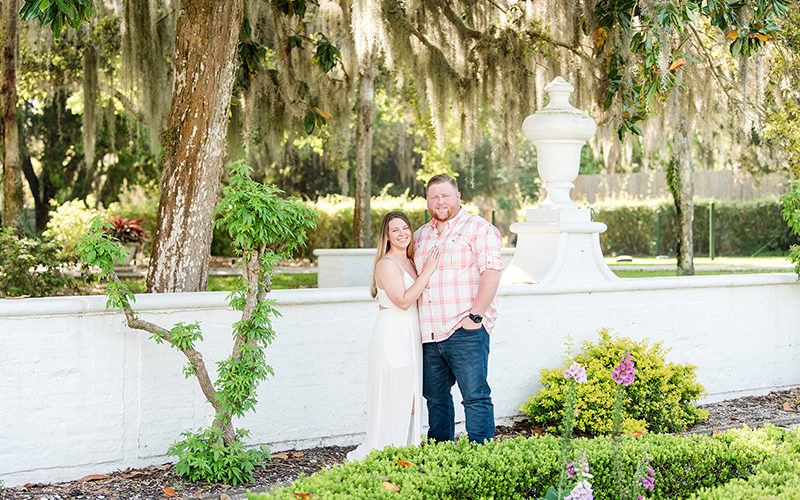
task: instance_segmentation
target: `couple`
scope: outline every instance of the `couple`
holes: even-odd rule
[[[503,267],[500,253],[501,239],[499,231],[487,221],[462,209],[456,180],[442,173],[430,179],[426,187],[427,208],[433,219],[413,233],[408,217],[401,212],[389,212],[382,222],[371,290],[372,296],[378,298],[380,308],[369,346],[367,433],[365,441],[347,456],[350,461],[360,460],[372,451],[390,445],[398,447],[419,444],[422,431],[421,412],[422,396],[426,398],[429,420],[428,437],[437,441],[454,440],[454,414],[451,388],[456,381],[462,394],[469,439],[480,443],[494,437],[494,414],[487,377],[489,346],[489,332],[496,318],[495,297]]]

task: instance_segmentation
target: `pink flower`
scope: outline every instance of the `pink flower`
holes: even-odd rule
[[[587,376],[585,368],[577,362],[573,362],[571,366],[567,370],[563,371],[564,377],[568,379],[571,378],[576,382],[581,384],[587,382]]]
[[[629,386],[635,381],[635,368],[633,360],[627,351],[622,358],[620,364],[613,369],[612,376],[615,382],[619,385]]]

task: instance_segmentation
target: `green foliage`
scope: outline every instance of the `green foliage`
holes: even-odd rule
[[[112,204],[106,209],[101,207],[95,208],[96,200],[90,196],[86,200],[76,199],[59,204],[55,202],[50,203],[55,209],[51,214],[44,236],[61,245],[62,251],[67,256],[75,255],[78,240],[89,231],[92,220],[96,217],[106,220],[120,209],[118,204]],[[109,226],[109,231],[113,231],[113,227]]]
[[[181,434],[186,438],[171,445],[167,453],[179,457],[174,467],[176,472],[191,481],[202,481],[235,485],[252,481],[252,473],[255,466],[263,464],[265,459],[269,457],[268,450],[245,450],[242,440],[250,433],[244,430],[238,430],[235,442],[228,444],[223,443],[219,431],[213,427],[194,433],[189,432]]]
[[[84,264],[90,267],[96,267],[100,269],[100,278],[111,279],[115,277],[114,270],[114,263],[125,258],[128,251],[119,244],[119,240],[110,234],[114,227],[102,217],[96,216],[90,220],[87,232],[77,242],[75,246],[75,253]],[[127,285],[117,280],[113,280],[107,284],[105,293],[108,298],[106,308],[122,309],[129,306],[136,299]]]
[[[169,332],[171,345],[181,351],[188,349],[194,349],[194,343],[198,340],[203,341],[202,333],[198,322],[187,324],[183,322],[178,322]],[[161,335],[155,334],[150,338],[160,344],[165,340]],[[191,374],[194,374],[194,369],[188,369],[185,371],[191,371]]]
[[[242,162],[236,162],[230,168],[230,182],[222,191],[223,197],[214,213],[217,218],[214,226],[223,229],[231,239],[235,254],[242,255],[254,251],[264,251],[278,258],[287,258],[306,241],[308,231],[315,226],[315,212],[297,199],[284,199],[279,196],[283,192],[275,187],[258,183],[249,178],[253,168]]]
[[[723,485],[703,488],[691,496],[691,500],[718,500],[760,498],[768,498],[776,500],[792,500],[800,498],[800,454],[800,440],[797,433],[789,435],[781,449],[773,456],[766,459],[759,467],[755,474],[745,479],[741,478],[736,478]]]
[[[75,280],[63,270],[63,266],[68,260],[61,255],[59,246],[52,242],[35,239],[21,238],[17,236],[12,228],[0,229],[0,297],[30,296],[35,297],[55,295],[66,286],[74,285]]]
[[[582,350],[571,359],[585,367],[588,375],[588,382],[577,386],[577,416],[574,426],[577,431],[594,435],[608,434],[612,431],[613,413],[616,385],[610,374],[625,352],[630,352],[636,365],[636,382],[624,391],[625,398],[622,415],[622,427],[625,432],[641,432],[646,429],[652,432],[678,432],[706,418],[708,413],[694,407],[694,403],[705,389],[696,381],[695,367],[687,364],[680,365],[665,361],[666,350],[660,342],[650,346],[646,340],[638,342],[622,337],[618,338],[612,337],[607,329],[601,329],[597,343],[585,342]],[[563,375],[568,363],[560,367],[541,370],[541,391],[521,405],[521,409],[532,422],[557,428],[558,423],[563,421],[565,402],[568,384]]]
[[[687,52],[690,48],[684,44],[689,38],[686,34],[696,30],[702,20],[724,32],[732,57],[755,55],[766,42],[781,32],[780,21],[788,15],[790,0],[761,0],[754,2],[731,0],[710,0],[697,2],[678,0],[656,2],[646,6],[636,1],[599,1],[593,13],[598,29],[595,39],[595,55],[604,59],[609,83],[604,100],[604,108],[608,110],[616,101],[621,117],[618,134],[621,141],[628,132],[643,135],[637,123],[647,118],[654,100],[665,99],[673,88],[684,86],[678,74],[685,70],[686,61],[696,62]],[[659,55],[666,49],[671,55],[669,68],[661,68]],[[661,48],[673,38],[682,40],[679,44]],[[606,39],[619,41],[606,45]]]
[[[792,190],[781,198],[781,214],[787,225],[796,236],[800,237],[800,181],[795,181],[792,185]],[[791,246],[789,254],[789,260],[795,264],[795,270],[800,278],[800,245],[795,244]]]
[[[610,201],[592,204],[597,213],[593,219],[607,224],[608,228],[600,237],[601,247],[606,255],[624,254],[641,255],[653,255],[657,253],[670,253],[675,248],[678,238],[674,204],[670,201]],[[748,201],[714,201],[715,247],[717,255],[747,256],[767,252],[785,252],[791,245],[800,243],[800,237],[792,232],[781,219],[781,205],[775,197]],[[696,253],[708,252],[709,200],[695,200],[695,213],[693,225],[694,249]],[[659,210],[661,214],[661,247],[656,249],[656,236]]]
[[[36,18],[40,21],[40,26],[50,24],[52,31],[56,37],[60,36],[63,26],[68,25],[77,30],[83,20],[87,20],[95,14],[93,0],[24,0],[24,4],[19,13],[21,19],[26,22]]]
[[[427,443],[424,447],[390,448],[373,453],[361,461],[322,471],[269,494],[249,495],[249,499],[295,498],[295,494],[306,493],[329,499],[393,498],[398,495],[411,499],[450,498],[536,498],[544,496],[549,485],[555,484],[559,473],[560,439],[552,436],[491,441],[485,445],[476,445],[464,440],[454,443]],[[644,453],[652,457],[650,464],[655,471],[655,488],[651,498],[684,498],[695,490],[722,485],[734,478],[747,478],[760,469],[758,465],[774,455],[797,457],[796,444],[800,432],[771,427],[767,429],[734,431],[712,436],[649,435],[641,438],[621,437],[622,475],[633,477]],[[584,439],[578,438],[574,447],[585,450],[591,470],[594,499],[616,499],[611,440],[607,438]],[[387,490],[383,485],[385,480],[400,488],[398,493]],[[770,491],[768,487],[750,498],[765,498]]]

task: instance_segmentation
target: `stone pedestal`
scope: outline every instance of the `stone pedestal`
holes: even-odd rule
[[[539,206],[527,210],[526,221],[513,224],[510,229],[518,235],[515,256],[503,276],[503,281],[512,284],[534,283],[567,284],[607,281],[617,279],[605,263],[599,243],[599,234],[608,229],[605,224],[591,221],[591,210],[579,207],[570,199],[570,191],[578,174],[581,148],[595,134],[596,124],[591,117],[571,106],[569,96],[575,88],[559,76],[544,88],[550,98],[548,106],[533,115],[528,116],[523,123],[523,133],[536,146],[539,172],[548,195]]]

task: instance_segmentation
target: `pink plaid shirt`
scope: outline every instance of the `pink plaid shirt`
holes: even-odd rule
[[[501,257],[501,236],[498,230],[485,219],[467,212],[461,207],[457,215],[445,223],[442,232],[438,231],[435,218],[419,228],[414,234],[415,246],[415,264],[420,272],[430,249],[439,244],[441,254],[438,269],[432,276],[418,301],[422,342],[438,342],[446,339],[456,330],[459,323],[467,317],[476,297],[481,274],[487,269],[503,270],[503,263]],[[484,315],[483,325],[490,331],[497,317],[496,297]]]

